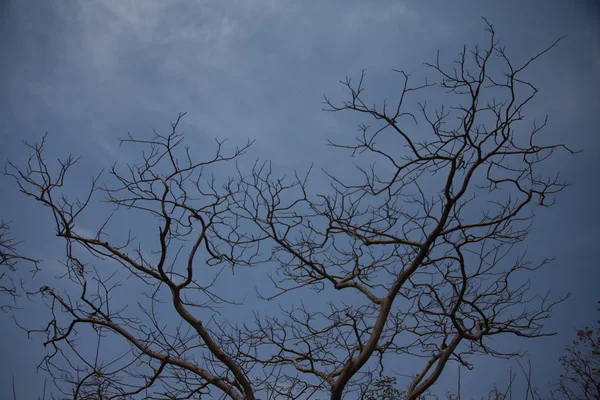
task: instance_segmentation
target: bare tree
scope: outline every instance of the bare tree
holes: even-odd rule
[[[560,359],[564,372],[561,376],[555,394],[559,398],[565,398],[571,400],[579,399],[594,400],[600,400],[600,319],[596,328],[588,327],[577,330],[577,338],[573,341],[572,345],[567,346],[566,353]]]
[[[57,235],[66,241],[66,275],[71,282],[60,289],[46,285],[34,293],[42,297],[51,310],[51,321],[41,329],[27,329],[31,333],[45,333],[50,350],[43,363],[68,398],[191,398],[203,396],[243,399],[317,398],[327,392],[331,399],[369,397],[381,376],[406,374],[397,366],[411,366],[400,390],[404,399],[422,399],[452,361],[472,369],[471,355],[513,356],[494,347],[493,337],[511,334],[529,339],[547,335],[542,325],[559,299],[528,293],[529,285],[518,273],[535,271],[550,260],[533,264],[512,250],[526,238],[535,206],[550,207],[553,196],[568,185],[555,177],[546,177],[540,167],[557,149],[573,152],[561,144],[548,144],[537,139],[546,123],[525,125],[524,110],[539,90],[522,76],[528,66],[555,46],[558,41],[518,66],[513,63],[497,41],[493,27],[487,23],[488,45],[462,49],[455,68],[447,70],[439,58],[428,66],[442,81],[414,85],[402,70],[399,97],[395,104],[369,107],[364,95],[364,71],[356,85],[348,78],[344,81],[351,98],[339,106],[326,98],[327,111],[351,111],[372,119],[376,127],[362,126],[355,143],[330,143],[333,148],[351,151],[358,169],[350,181],[329,174],[331,191],[326,194],[312,195],[307,174],[288,180],[275,175],[269,163],[256,164],[249,177],[239,170],[237,177],[221,183],[209,172],[241,157],[251,143],[227,153],[220,141],[212,158],[196,162],[177,129],[181,114],[168,134],[144,140],[130,136],[122,142],[144,148],[141,162],[109,170],[109,183],[95,177],[84,200],[72,200],[62,192],[67,174],[77,160],[68,157],[54,172],[43,158],[44,142],[29,145],[34,154],[25,168],[9,164],[7,172],[25,193],[47,207],[55,219]],[[274,316],[256,312],[254,322],[234,323],[217,314],[217,307],[236,306],[226,282],[232,268],[250,268],[269,277],[274,287],[267,293],[261,284],[260,298],[280,301],[282,311]],[[115,227],[110,217],[92,234],[85,234],[79,223],[97,191],[123,216]],[[432,110],[422,103],[414,113],[407,103],[410,97],[431,90],[447,104]],[[153,240],[139,240],[132,234],[119,237],[125,224],[145,232],[157,232]],[[118,291],[131,282],[138,286],[126,289],[127,297],[119,297]],[[133,290],[146,289],[132,304]],[[96,257],[89,262],[83,250]]]
[[[14,239],[8,235],[10,235],[10,228],[9,224],[3,221],[0,221],[0,265],[4,268],[0,273],[0,282],[3,282],[0,286],[0,293],[3,295],[10,295],[11,297],[16,295],[16,290],[12,281],[9,282],[7,287],[5,282],[9,280],[6,274],[6,270],[11,271],[15,271],[15,261],[16,255],[15,250]]]
[[[35,271],[37,268],[37,261],[23,255],[17,252],[17,245],[19,244],[11,234],[9,223],[1,219],[0,223],[0,309],[5,311],[14,307],[15,302],[18,295],[17,288],[15,285],[14,278],[10,275],[15,272],[17,264],[21,261],[26,261],[32,263]],[[11,304],[4,301],[6,298],[10,299]]]

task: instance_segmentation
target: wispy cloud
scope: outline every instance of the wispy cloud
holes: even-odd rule
[[[189,111],[184,122],[202,136],[188,139],[205,142],[215,136],[232,138],[237,143],[248,138],[259,138],[257,146],[270,153],[269,158],[278,159],[278,148],[290,138],[297,142],[296,148],[322,147],[332,127],[339,128],[333,117],[320,113],[321,96],[347,71],[354,73],[371,63],[378,48],[371,43],[374,36],[417,14],[401,2],[375,1],[366,6],[362,3],[329,3],[325,5],[302,5],[286,0],[231,1],[227,2],[169,0],[159,1],[106,0],[95,2],[55,2],[56,22],[64,32],[57,37],[52,53],[61,55],[48,70],[53,72],[45,76],[21,76],[28,92],[40,99],[57,118],[68,124],[86,126],[85,130],[77,132],[77,140],[92,141],[110,157],[116,155],[108,146],[131,129],[133,120],[137,128],[149,131],[159,123],[164,127],[180,111]],[[151,119],[139,120],[140,115],[152,115]],[[280,162],[291,162],[291,157],[281,157]]]
[[[349,7],[343,15],[340,25],[348,31],[352,32],[359,35],[363,32],[365,28],[381,26],[381,24],[392,23],[400,24],[407,19],[413,19],[418,17],[418,13],[410,8],[403,2],[387,1],[382,1],[378,2],[361,2],[353,7]]]

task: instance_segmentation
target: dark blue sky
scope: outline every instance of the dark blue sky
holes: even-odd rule
[[[534,342],[515,342],[515,346],[529,349],[539,387],[559,374],[558,351],[573,339],[574,327],[595,323],[599,295],[598,248],[600,215],[597,211],[600,143],[597,118],[600,107],[600,6],[594,1],[310,1],[264,0],[219,2],[182,0],[31,1],[3,0],[0,7],[0,138],[0,158],[22,161],[26,155],[22,140],[38,141],[45,132],[49,133],[48,160],[71,153],[84,157],[82,163],[72,177],[72,190],[89,183],[90,176],[117,161],[128,160],[128,148],[118,147],[118,138],[130,132],[140,135],[150,134],[153,128],[164,131],[181,110],[188,112],[182,125],[192,148],[202,153],[216,136],[240,145],[248,139],[257,139],[246,160],[271,159],[279,171],[306,170],[311,164],[344,174],[344,155],[327,147],[325,140],[355,137],[358,119],[353,115],[322,113],[322,94],[344,100],[338,80],[368,70],[367,95],[375,102],[394,95],[395,76],[390,68],[403,69],[417,77],[423,76],[422,62],[433,61],[437,50],[450,61],[463,46],[485,41],[483,15],[491,21],[510,56],[520,63],[564,34],[568,36],[555,49],[530,68],[528,76],[541,90],[527,114],[537,118],[549,115],[546,137],[584,151],[575,157],[560,154],[551,165],[574,185],[558,196],[555,208],[538,210],[527,253],[534,258],[554,255],[558,259],[542,273],[533,276],[532,290],[557,294],[572,292],[574,297],[558,308],[548,327],[559,335]],[[13,221],[15,236],[26,241],[21,248],[45,260],[43,277],[51,277],[63,245],[53,237],[52,220],[35,203],[24,200],[8,180],[1,179],[1,218]],[[33,398],[40,393],[43,379],[34,373],[42,352],[40,337],[30,341],[13,324],[9,314],[1,314],[0,355],[0,397],[6,393],[14,373],[21,399]],[[463,394],[489,387],[498,374],[506,378],[509,363],[487,363],[464,376]],[[41,311],[29,306],[29,313],[21,318],[35,321]]]

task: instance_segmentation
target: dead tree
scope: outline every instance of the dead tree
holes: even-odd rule
[[[510,252],[528,236],[534,206],[549,207],[552,196],[568,186],[557,177],[545,177],[540,167],[557,149],[573,152],[562,144],[545,144],[537,139],[547,122],[524,124],[524,110],[539,90],[521,76],[528,66],[555,46],[556,42],[519,66],[511,62],[488,23],[489,42],[486,47],[463,48],[453,70],[444,68],[439,58],[428,66],[442,78],[436,88],[451,102],[432,111],[423,102],[414,114],[406,104],[411,95],[434,87],[429,83],[412,86],[408,75],[398,70],[402,86],[396,103],[376,107],[364,98],[364,71],[355,85],[348,77],[342,84],[348,88],[350,99],[337,106],[326,97],[327,111],[360,113],[374,122],[374,128],[362,125],[355,143],[329,143],[335,148],[349,151],[358,167],[354,179],[331,178],[331,194],[311,196],[306,176],[286,183],[274,175],[267,163],[256,168],[251,179],[244,179],[243,198],[237,202],[239,216],[257,225],[263,235],[260,240],[273,244],[272,258],[280,266],[273,278],[278,290],[267,297],[271,299],[311,288],[317,293],[332,292],[329,304],[310,310],[300,306],[285,312],[287,318],[276,317],[257,321],[258,329],[235,334],[256,339],[248,356],[260,345],[278,352],[256,360],[274,371],[285,366],[289,385],[307,391],[326,387],[334,400],[355,392],[364,393],[371,386],[373,377],[384,375],[391,366],[403,360],[414,369],[404,391],[406,399],[419,399],[436,381],[450,361],[471,367],[467,357],[478,352],[501,358],[515,355],[500,352],[488,338],[509,334],[527,338],[544,336],[543,323],[556,301],[528,293],[528,284],[515,275],[543,267],[550,259],[534,264]]]
[[[10,224],[2,220],[0,223],[0,309],[5,311],[13,308],[19,295],[13,275],[16,271],[18,262],[25,261],[35,267],[30,271],[34,274],[37,269],[37,261],[25,256],[16,250],[19,243],[11,234]],[[5,299],[9,299],[8,303]]]
[[[565,373],[560,375],[560,379],[553,394],[553,398],[575,400],[575,399],[600,400],[600,319],[595,327],[587,327],[577,330],[576,338],[571,345],[567,346],[564,353],[560,358]]]
[[[183,143],[176,119],[169,134],[141,140],[130,136],[122,142],[144,147],[141,162],[109,170],[109,183],[96,176],[85,199],[73,201],[62,192],[67,173],[77,160],[68,157],[54,173],[43,158],[44,142],[30,146],[34,154],[25,168],[10,164],[7,170],[23,192],[50,209],[56,224],[56,233],[66,241],[65,270],[70,283],[60,288],[44,286],[36,292],[51,309],[51,321],[40,329],[27,330],[47,335],[48,354],[43,363],[69,398],[194,398],[205,394],[213,398],[249,399],[312,398],[327,392],[331,399],[365,397],[379,377],[398,373],[393,366],[410,364],[411,374],[401,390],[405,399],[421,399],[451,362],[471,368],[470,355],[513,356],[495,348],[491,338],[508,334],[531,338],[547,335],[542,324],[558,301],[530,293],[520,273],[535,271],[549,260],[532,263],[510,251],[526,239],[535,206],[550,207],[553,196],[568,185],[555,177],[546,177],[540,167],[556,150],[572,151],[563,145],[537,141],[546,122],[525,124],[524,110],[539,90],[521,76],[528,66],[555,46],[556,42],[519,66],[511,62],[488,23],[489,42],[485,47],[463,48],[454,69],[445,68],[440,58],[428,66],[442,80],[413,86],[407,74],[397,71],[401,80],[399,97],[395,105],[368,106],[363,94],[364,71],[356,85],[349,78],[342,82],[349,90],[350,99],[338,106],[326,98],[327,111],[353,111],[373,120],[374,128],[363,125],[355,143],[331,143],[332,147],[348,151],[356,158],[357,172],[350,180],[329,175],[331,192],[313,195],[306,175],[287,180],[272,172],[270,164],[256,164],[253,171],[220,183],[209,173],[244,154],[250,144],[227,153],[219,142],[214,157],[199,162]],[[269,292],[260,284],[261,299],[280,301],[282,311],[274,316],[256,312],[255,323],[237,323],[215,313],[217,306],[234,305],[227,289],[216,290],[231,268],[252,268],[275,284]],[[121,220],[107,219],[94,234],[85,234],[78,224],[97,192],[103,193]],[[429,90],[448,103],[432,110],[424,103],[411,112],[410,97]],[[144,231],[151,239],[119,234],[125,226]],[[132,281],[137,286],[122,296],[116,293]]]
[[[15,260],[16,254],[15,250],[14,239],[8,235],[10,235],[10,225],[2,220],[0,223],[0,266],[4,267],[0,274],[0,282],[3,282],[0,286],[0,294],[12,297],[16,296],[16,290],[12,281],[6,282],[10,280],[6,273],[7,273],[6,268],[10,272],[15,270]]]

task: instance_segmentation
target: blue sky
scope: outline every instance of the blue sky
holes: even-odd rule
[[[574,297],[558,308],[548,327],[559,332],[557,336],[532,342],[514,344],[530,350],[539,386],[559,375],[558,350],[570,341],[576,328],[596,321],[596,302],[600,299],[595,283],[600,281],[597,258],[599,213],[595,212],[599,190],[596,184],[600,165],[597,114],[600,107],[600,7],[593,1],[357,1],[297,1],[275,0],[231,1],[154,0],[140,1],[4,1],[0,7],[0,114],[2,123],[0,158],[21,161],[27,156],[22,140],[36,141],[48,131],[50,160],[71,153],[84,158],[72,177],[72,190],[89,183],[91,175],[130,156],[126,147],[118,147],[118,139],[130,132],[139,136],[166,129],[181,110],[188,113],[181,125],[193,150],[203,153],[216,137],[237,144],[257,139],[245,160],[270,159],[281,174],[312,165],[343,174],[347,156],[326,146],[327,139],[353,138],[359,118],[350,114],[321,112],[324,93],[336,100],[345,99],[339,80],[368,69],[367,96],[374,101],[393,97],[399,83],[391,68],[404,69],[418,79],[425,75],[421,63],[434,60],[436,51],[450,61],[463,46],[486,40],[482,15],[495,25],[499,38],[516,61],[523,61],[564,34],[568,35],[559,46],[530,68],[528,75],[542,90],[528,112],[537,118],[549,113],[548,137],[585,151],[575,157],[560,155],[552,164],[573,186],[559,196],[555,207],[536,211],[536,220],[528,244],[530,257],[557,256],[557,261],[533,280],[531,289],[558,294],[572,292]],[[53,237],[52,220],[38,206],[22,198],[8,180],[1,179],[1,218],[13,221],[14,236],[26,240],[22,247],[34,257],[47,259],[46,268],[54,268],[63,245]],[[1,314],[0,359],[15,361],[0,365],[0,390],[5,392],[14,373],[21,398],[32,398],[39,393],[43,379],[35,374],[35,366],[43,351],[39,339],[29,340],[13,326],[9,314]],[[507,364],[490,363],[462,377],[474,392],[490,386],[496,373],[507,375]],[[28,317],[34,320],[39,314],[33,306]]]

